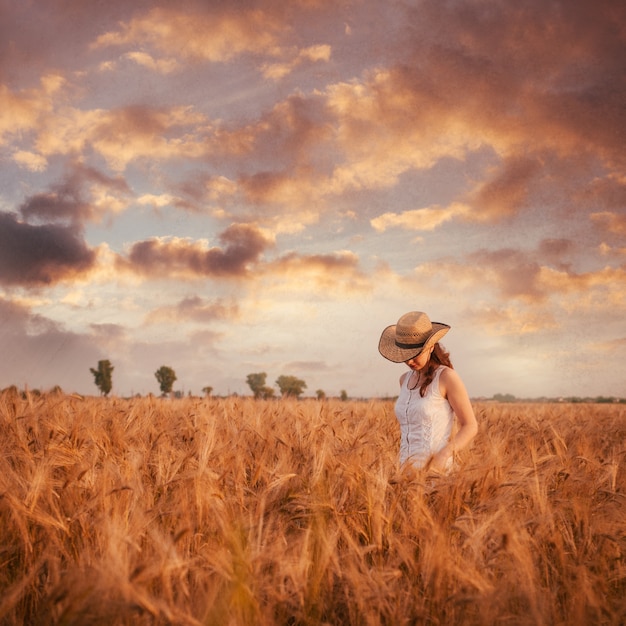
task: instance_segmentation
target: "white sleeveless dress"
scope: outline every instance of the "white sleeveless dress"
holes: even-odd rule
[[[441,366],[436,370],[433,380],[427,389],[424,397],[420,396],[419,386],[412,391],[408,386],[412,375],[405,376],[398,398],[395,404],[395,413],[399,423],[401,432],[400,455],[399,462],[403,464],[408,461],[417,468],[421,468],[426,464],[430,457],[442,449],[449,442],[454,420],[454,413],[446,398],[441,395],[439,388],[439,378],[445,366]],[[452,468],[453,460],[451,457],[445,470]]]

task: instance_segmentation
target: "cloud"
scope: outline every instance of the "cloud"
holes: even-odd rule
[[[157,238],[133,244],[128,254],[118,258],[118,267],[152,278],[248,278],[250,266],[258,261],[263,252],[272,244],[262,232],[254,226],[246,224],[234,224],[220,234],[219,239],[224,246],[207,248],[206,243],[176,238]]]
[[[336,163],[325,185],[328,193],[339,194],[349,190],[368,189],[385,189],[396,185],[401,174],[410,170],[427,169],[444,157],[462,158],[467,151],[479,148],[484,142],[484,138],[478,138],[470,128],[455,123],[456,128],[451,128],[452,112],[438,101],[428,101],[428,95],[409,82],[401,71],[390,69],[377,69],[360,81],[330,85],[325,92],[327,109],[333,117],[331,123],[335,133],[336,148],[345,159]]]
[[[141,51],[127,52],[124,57],[136,63],[141,66],[153,71],[163,74],[168,74],[178,69],[180,64],[174,59],[160,59],[156,60],[150,55]]]
[[[42,118],[54,109],[54,98],[58,96],[65,83],[64,79],[57,74],[48,74],[41,78],[39,87],[27,89],[17,92],[12,91],[6,84],[0,84],[0,146],[4,143],[8,137],[14,137],[28,132],[36,128]],[[18,162],[28,162],[32,163],[36,156],[27,152],[19,150],[15,152]]]
[[[333,253],[308,255],[290,252],[283,255],[267,264],[263,273],[272,277],[280,282],[281,287],[287,291],[296,292],[301,290],[314,288],[322,293],[332,290],[341,290],[346,293],[369,291],[372,287],[370,279],[360,267],[359,259],[357,255],[350,251],[341,251]]]
[[[282,24],[275,22],[269,12],[239,6],[237,11],[218,10],[210,12],[187,10],[181,11],[173,8],[157,7],[142,15],[122,24],[118,31],[110,31],[98,37],[93,47],[149,45],[166,54],[188,60],[201,60],[213,62],[226,62],[244,53],[251,52],[258,54],[276,55],[278,51],[278,38]]]
[[[549,332],[553,332],[559,328],[559,324],[552,314],[544,310],[540,311],[530,310],[526,307],[512,306],[494,307],[487,305],[481,307],[473,306],[463,312],[464,322],[469,326],[475,326],[490,335],[539,335]]]
[[[538,159],[516,156],[506,157],[489,179],[481,183],[473,193],[471,202],[473,207],[472,216],[490,221],[515,214],[527,207],[532,187],[533,180],[540,171],[541,165]]]
[[[614,79],[623,74],[622,53],[624,48],[623,35],[616,25],[626,23],[626,7],[613,0],[603,0],[593,5],[585,1],[555,2],[548,7],[540,0],[530,0],[517,8],[502,0],[490,3],[489,10],[484,10],[465,0],[455,4],[432,2],[421,3],[414,13],[419,19],[409,20],[413,50],[416,59],[428,52],[426,68],[421,62],[419,69],[447,103],[462,93],[460,112],[475,119],[478,130],[486,130],[494,138],[495,133],[507,142],[507,151],[516,144],[552,146],[565,154],[577,148],[585,153],[589,148],[610,159],[624,160],[618,154],[620,137],[625,125],[622,110],[624,82]],[[442,79],[436,83],[435,70]]]
[[[15,214],[0,212],[0,284],[7,286],[21,286],[32,287],[48,285],[84,274],[94,267],[97,254],[84,242],[80,229],[75,226],[66,226],[50,224],[34,225],[19,221]]]
[[[465,216],[470,210],[468,206],[460,203],[454,203],[447,208],[435,207],[431,207],[405,211],[401,213],[388,212],[370,221],[373,228],[380,233],[390,228],[403,228],[409,230],[428,231],[433,230],[442,224],[458,216]]]
[[[25,150],[16,150],[12,156],[13,160],[21,166],[31,171],[36,172],[46,171],[48,164],[47,159],[41,155]]]
[[[511,248],[479,249],[464,255],[463,260],[457,261],[446,259],[424,263],[415,268],[413,278],[419,282],[420,286],[431,285],[440,289],[444,286],[457,296],[462,292],[468,293],[473,300],[495,296],[499,302],[509,305],[514,302],[537,308],[544,306],[564,309],[571,313],[582,310],[600,310],[608,307],[612,310],[621,310],[626,304],[626,268],[605,267],[600,269],[578,272],[573,270],[577,247],[573,242],[563,239],[548,239],[538,243],[535,249],[529,250]]]
[[[561,238],[550,238],[541,240],[538,245],[537,250],[538,257],[543,263],[547,263],[561,270],[566,270],[570,268],[572,264],[572,259],[576,258],[577,246],[572,240]]]
[[[626,234],[626,215],[614,213],[609,211],[603,211],[590,214],[592,221],[608,233],[610,233],[622,237]]]
[[[37,125],[35,145],[36,152],[44,157],[55,155],[87,156],[91,150],[102,156],[110,168],[116,171],[122,171],[133,161],[144,158],[157,161],[184,157],[195,158],[203,155],[206,151],[203,141],[204,132],[187,134],[185,130],[206,122],[205,118],[190,106],[159,108],[148,105],[126,105],[117,108],[84,110],[68,107],[48,112]]]
[[[520,298],[532,301],[542,301],[547,295],[539,283],[541,267],[534,257],[520,250],[508,248],[503,248],[496,250],[478,250],[468,255],[468,263],[483,275],[484,279],[496,287],[502,298]]]
[[[305,48],[298,51],[292,60],[280,63],[267,63],[261,66],[261,70],[264,76],[269,79],[278,80],[289,74],[297,67],[303,63],[310,62],[329,61],[331,54],[331,45],[320,44]]]
[[[131,191],[123,177],[112,177],[104,174],[94,168],[75,163],[68,174],[61,182],[50,185],[48,191],[37,193],[24,200],[19,210],[25,220],[55,221],[68,219],[76,223],[92,220],[97,221],[107,212],[116,213],[126,208]]]
[[[621,354],[626,352],[626,337],[620,337],[613,339],[609,340],[600,342],[596,342],[592,344],[593,348],[599,351],[612,354]]]
[[[224,155],[231,154],[238,157],[247,154],[262,163],[267,161],[270,156],[272,162],[288,166],[296,159],[296,168],[303,163],[311,163],[322,156],[316,150],[324,141],[333,137],[332,129],[329,124],[329,117],[323,98],[316,94],[307,97],[301,94],[293,94],[275,104],[270,110],[260,115],[257,121],[241,126],[222,127],[217,130],[214,148]]]
[[[189,296],[179,301],[175,306],[168,306],[160,307],[148,313],[145,319],[146,324],[166,323],[192,321],[205,324],[206,323],[218,320],[226,320],[232,322],[237,319],[239,312],[239,306],[235,303],[226,303],[220,300],[212,301],[207,301],[198,296]]]
[[[192,135],[182,135],[172,139],[166,136],[175,129],[180,129],[204,121],[204,117],[193,111],[192,107],[185,106],[162,109],[139,105],[122,107],[102,114],[98,122],[91,127],[86,137],[91,140],[93,148],[103,156],[114,170],[121,171],[133,160],[148,157],[152,160],[173,159],[183,157],[195,158],[203,154],[202,142]]]

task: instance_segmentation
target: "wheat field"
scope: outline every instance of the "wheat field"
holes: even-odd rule
[[[127,625],[405,625],[485,625],[622,624],[626,622],[626,411],[623,404],[475,404],[480,431],[472,447],[460,456],[456,473],[441,478],[397,468],[398,432],[391,401],[209,399],[91,398],[60,394],[36,395],[5,392],[0,396],[0,624]]]

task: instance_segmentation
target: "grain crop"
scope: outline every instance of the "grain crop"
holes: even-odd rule
[[[471,448],[458,455],[456,472],[441,477],[397,467],[398,430],[391,401],[255,400],[251,398],[93,398],[74,395],[17,393],[13,390],[0,394],[0,624],[127,625],[409,625],[481,625],[626,624],[626,407],[622,404],[570,404],[474,403],[480,430]]]

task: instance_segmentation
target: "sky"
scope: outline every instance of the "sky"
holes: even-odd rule
[[[12,385],[97,395],[92,369],[104,358],[113,364],[113,395],[160,393],[154,373],[163,364],[176,371],[175,391],[196,394],[209,385],[215,395],[250,394],[246,375],[265,371],[269,387],[282,375],[298,377],[308,385],[304,395],[395,396],[405,365],[388,363],[376,350],[381,332],[407,311],[418,310],[452,327],[442,342],[473,398],[508,392],[518,397],[626,395],[626,4],[621,0],[180,0],[176,1],[0,0],[0,388]]]

